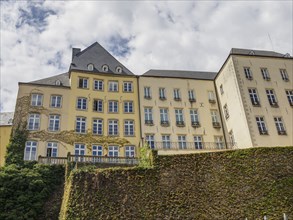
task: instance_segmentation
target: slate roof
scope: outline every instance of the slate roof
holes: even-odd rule
[[[209,80],[213,80],[215,77],[217,73],[215,72],[194,71],[173,70],[159,70],[151,69],[142,75],[142,76],[153,77],[162,77],[177,78],[196,79]]]
[[[74,48],[74,54],[73,52],[72,62],[70,66],[70,70],[80,70],[89,71],[87,66],[89,65],[87,64],[93,64],[94,68],[93,72],[100,72],[104,73],[106,72],[102,71],[102,66],[106,64],[109,68],[109,71],[105,73],[109,73],[121,75],[134,75],[133,73],[124,66],[117,60],[106,50],[98,43],[96,42],[90,46],[82,51],[78,52],[80,50],[76,48]],[[115,68],[119,66],[122,67],[122,73],[117,73]]]
[[[283,54],[272,51],[255,50],[251,49],[244,49],[236,48],[232,48],[230,52],[231,55],[250,55],[261,56],[278,57],[286,57],[286,54]],[[288,57],[288,54],[287,55]]]
[[[58,79],[61,83],[60,86],[64,86],[68,87],[70,86],[69,79],[69,74],[67,73],[64,73],[50,77],[38,80],[29,82],[29,83],[33,84],[50,85],[59,86],[55,84]]]
[[[14,117],[14,112],[4,112],[0,113],[0,126],[11,125],[12,125],[13,115]]]

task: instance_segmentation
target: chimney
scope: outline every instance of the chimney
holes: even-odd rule
[[[72,48],[72,61],[74,57],[75,56],[82,50],[79,48]]]

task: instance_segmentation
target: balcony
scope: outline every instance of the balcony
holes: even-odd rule
[[[210,98],[209,101],[209,102],[213,104],[217,102],[216,101],[214,98]]]
[[[194,103],[192,102],[196,102],[196,99],[194,98],[189,98],[189,102]]]
[[[220,122],[214,122],[212,123],[214,128],[221,128]]]
[[[281,135],[287,135],[286,131],[284,130],[278,130],[278,134]]]
[[[160,122],[161,126],[166,127],[170,126],[169,125],[169,121],[162,121]]]
[[[153,120],[145,120],[145,125],[153,125]]]
[[[278,108],[279,106],[277,102],[270,102],[271,107]]]
[[[224,142],[195,142],[197,143],[191,142],[155,142],[154,146],[155,147],[151,149],[160,150],[200,150],[218,150],[233,149],[237,149],[236,144],[237,143],[229,143],[225,144]]]
[[[191,121],[191,126],[194,127],[200,127],[200,123],[197,121],[193,121],[192,123]]]
[[[176,121],[176,126],[179,127],[184,127],[185,125],[184,121]]]

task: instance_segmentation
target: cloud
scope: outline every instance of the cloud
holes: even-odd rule
[[[1,111],[13,111],[19,82],[28,82],[61,73],[67,70],[71,61],[71,47],[79,47],[83,49],[97,41],[113,54],[120,61],[134,73],[141,74],[150,69],[170,69],[218,71],[232,47],[271,50],[283,53],[293,53],[292,42],[292,1],[273,2],[259,1],[195,1],[173,1],[169,2],[159,1],[128,1],[112,1],[108,2],[98,1],[71,1],[45,1],[31,3],[27,1],[1,1],[1,27],[0,32],[1,42],[1,70]]]

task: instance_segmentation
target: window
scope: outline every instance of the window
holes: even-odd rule
[[[25,146],[24,159],[25,160],[36,160],[37,143],[36,141],[35,141],[27,141]]]
[[[123,87],[123,91],[126,92],[132,92],[133,90],[133,83],[131,82],[124,82]]]
[[[93,71],[94,67],[94,65],[92,64],[88,64],[87,67],[89,71]]]
[[[124,113],[133,113],[133,102],[131,101],[125,101],[124,104]]]
[[[62,83],[60,80],[56,80],[55,83],[55,85],[59,86],[63,84]]]
[[[252,74],[252,73],[249,67],[244,67],[244,72],[245,76],[248,80],[252,80],[253,79]]]
[[[117,146],[109,146],[108,151],[109,155],[107,156],[112,157],[118,157],[119,155],[119,147]]]
[[[276,126],[277,131],[279,135],[286,135],[286,132],[282,118],[283,117],[274,117],[274,121]]]
[[[103,112],[103,100],[95,99],[94,98],[93,105],[93,111],[98,112]]]
[[[78,133],[85,133],[86,131],[86,118],[84,117],[76,117],[76,126],[75,131]]]
[[[93,119],[93,134],[102,135],[103,135],[103,119]]]
[[[134,136],[134,121],[132,120],[125,120],[124,123],[124,135],[127,136]]]
[[[46,156],[49,157],[57,157],[58,155],[58,150],[57,146],[58,148],[58,143],[56,142],[48,142],[47,145],[47,151]]]
[[[31,105],[34,106],[42,106],[42,102],[43,96],[42,94],[32,94],[31,97]]]
[[[291,107],[292,105],[293,107],[293,90],[286,90],[286,93],[288,101]]]
[[[87,98],[84,98],[81,97],[77,98],[77,107],[76,105],[77,109],[82,110],[86,110],[87,108]]]
[[[195,102],[196,101],[195,97],[194,90],[188,90],[188,97],[190,102]]]
[[[79,82],[78,87],[81,88],[88,88],[88,79],[86,78],[79,78]]]
[[[75,155],[85,155],[85,144],[75,144],[75,153],[74,151]]]
[[[174,96],[174,100],[176,101],[180,101],[181,100],[180,91],[179,89],[174,89],[173,92]]]
[[[181,109],[175,109],[176,124],[178,126],[182,126],[184,125],[183,110]]]
[[[33,114],[29,114],[28,130],[39,130],[40,126],[40,114],[36,113],[31,113]]]
[[[125,146],[125,157],[134,157],[135,155],[135,147],[133,146]]]
[[[108,91],[113,92],[118,92],[118,82],[114,81],[109,81],[109,84]]]
[[[160,111],[160,116],[161,124],[164,125],[169,125],[168,114],[168,109],[166,108],[161,108]]]
[[[118,66],[116,68],[116,73],[122,73],[122,67]]]
[[[267,69],[268,68],[261,68],[261,72],[264,80],[265,80],[269,81],[270,79],[269,73]]]
[[[222,136],[217,136],[216,135],[215,140],[216,149],[224,149],[224,145],[223,138]]]
[[[145,123],[146,124],[152,125],[153,124],[153,120],[152,109],[153,108],[147,107],[144,108]]]
[[[249,90],[248,88],[249,95],[253,106],[260,106],[260,102],[258,97],[257,90],[254,88],[250,88]]]
[[[115,135],[118,135],[118,120],[109,120],[108,123],[108,135],[113,135],[111,136]]]
[[[222,96],[224,94],[223,85],[220,85],[220,92]]]
[[[178,135],[178,145],[179,149],[187,149],[186,136],[184,135]]]
[[[61,108],[61,106],[62,96],[56,95],[52,95],[51,98],[50,103],[50,107],[57,108]]]
[[[231,141],[231,146],[235,146],[236,142],[235,144],[235,140],[234,135],[232,129],[229,133],[230,143]]]
[[[60,115],[50,115],[49,118],[49,126],[48,130],[51,131],[58,131],[60,128]]]
[[[225,118],[226,119],[230,118],[229,117],[229,113],[227,104],[226,103],[223,107]]]
[[[194,136],[194,141],[195,149],[203,149],[203,147],[202,136]]]
[[[109,101],[108,104],[109,105],[108,108],[109,113],[118,113],[118,101]]]
[[[104,64],[102,67],[102,71],[104,72],[108,72],[109,70],[109,69],[108,65]]]
[[[165,90],[165,88],[159,88],[159,99],[164,100],[166,99]]]
[[[191,122],[192,126],[196,126],[195,127],[200,125],[199,121],[199,117],[197,109],[190,109],[190,114]]]
[[[103,91],[104,89],[104,81],[102,80],[94,80],[94,90]]]
[[[162,135],[162,140],[163,148],[165,149],[167,149],[165,148],[170,149],[171,145],[170,139],[170,135]]]
[[[212,122],[214,128],[220,128],[221,127],[220,123],[218,119],[218,114],[216,110],[211,110],[211,114]]]
[[[92,145],[92,155],[95,156],[103,156],[103,147],[100,145]]]
[[[266,89],[266,91],[267,97],[269,102],[272,107],[278,107],[278,106],[275,94],[274,95],[274,90],[270,89]]]
[[[214,92],[212,91],[208,91],[208,96],[210,104],[211,103],[215,103],[216,102]]]
[[[151,149],[154,149],[155,147],[154,135],[152,134],[148,134],[148,136],[147,134],[145,138],[146,142]]]
[[[261,135],[268,134],[268,133],[264,119],[265,118],[261,116],[257,116],[256,119],[257,125],[259,132]]]
[[[151,92],[150,87],[144,87],[144,98],[147,99],[151,99]]]
[[[280,69],[280,73],[282,78],[282,80],[287,81],[289,81],[289,79],[286,69]]]

